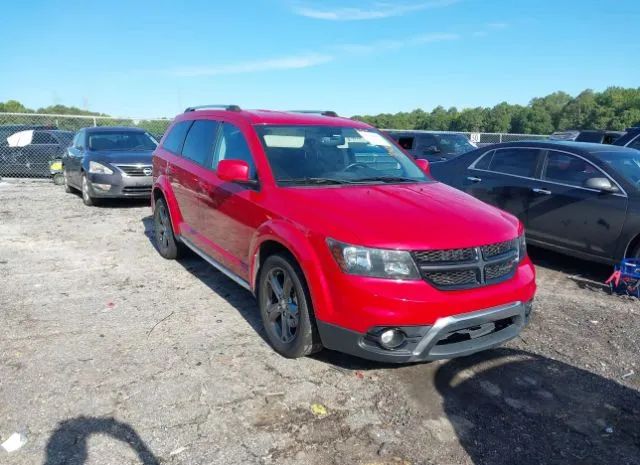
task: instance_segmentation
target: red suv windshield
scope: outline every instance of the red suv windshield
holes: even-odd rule
[[[420,182],[429,180],[424,173],[408,157],[386,138],[376,131],[358,128],[334,126],[291,126],[257,125],[256,129],[277,182],[281,184],[310,184],[319,182],[340,184],[359,183],[399,182]]]

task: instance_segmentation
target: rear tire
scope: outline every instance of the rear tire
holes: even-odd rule
[[[57,185],[63,185],[65,182],[64,175],[63,177],[62,173],[58,173],[54,174],[52,179],[54,184]]]
[[[161,256],[167,259],[177,259],[183,254],[183,246],[176,240],[168,210],[167,204],[163,198],[159,198],[155,203],[154,212],[154,237],[157,249]]]
[[[268,340],[276,351],[287,358],[297,358],[309,355],[322,349],[322,346],[316,325],[309,291],[303,274],[297,263],[287,255],[281,254],[274,254],[267,258],[261,269],[258,286],[258,298],[261,316]]]

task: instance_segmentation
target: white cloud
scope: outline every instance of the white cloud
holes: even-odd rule
[[[461,38],[460,34],[444,33],[430,33],[411,37],[403,39],[381,40],[366,44],[347,44],[338,46],[337,49],[347,53],[358,54],[364,54],[382,51],[394,50],[406,47],[417,46],[432,43],[457,40]]]
[[[208,77],[224,75],[243,74],[271,71],[300,69],[318,66],[334,61],[345,55],[369,54],[440,42],[457,40],[461,38],[460,34],[446,33],[429,33],[401,39],[390,39],[361,44],[345,44],[326,49],[327,53],[312,53],[265,59],[260,59],[224,64],[218,64],[203,66],[183,66],[166,70],[165,73],[178,77]]]
[[[508,27],[508,23],[502,22],[491,22],[493,23],[489,23],[485,26],[490,29],[504,29]]]
[[[182,67],[169,70],[170,74],[181,77],[192,77],[211,76],[235,74],[241,74],[265,71],[299,69],[312,67],[327,63],[334,59],[333,55],[323,54],[308,54],[260,60],[249,61],[209,66],[204,66]]]
[[[305,17],[322,20],[335,21],[352,21],[381,19],[391,17],[402,16],[414,12],[428,9],[448,6],[458,2],[460,0],[431,0],[421,2],[403,3],[383,1],[371,3],[369,7],[365,8],[357,7],[346,7],[328,8],[311,6],[307,3],[300,3],[294,4],[293,9],[294,13]]]

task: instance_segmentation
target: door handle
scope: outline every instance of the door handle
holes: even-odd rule
[[[481,182],[482,180],[481,178],[470,176],[469,175],[466,179],[474,183]]]
[[[540,188],[533,188],[532,191],[533,192],[537,194],[547,195],[551,195],[553,193],[549,190]]]

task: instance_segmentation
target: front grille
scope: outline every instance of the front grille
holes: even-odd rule
[[[151,176],[152,172],[152,168],[151,165],[141,165],[143,164],[135,165],[120,165],[116,164],[115,166],[119,168],[127,176],[138,177],[147,176]]]
[[[463,248],[461,249],[453,249],[431,250],[415,252],[414,255],[415,259],[420,263],[433,263],[450,262],[471,261],[476,259],[476,248]]]
[[[466,289],[498,283],[510,278],[515,272],[518,261],[518,240],[514,240],[468,248],[414,251],[412,255],[423,279],[438,288],[443,290]]]
[[[517,239],[498,243],[484,246],[480,247],[484,258],[487,259],[506,253],[517,246]]]
[[[475,285],[479,283],[478,274],[476,270],[472,269],[465,270],[456,270],[441,272],[424,272],[423,276],[436,285],[441,287],[452,286],[460,286]]]
[[[516,260],[510,260],[508,261],[491,265],[487,265],[485,268],[485,280],[489,282],[499,279],[506,275],[509,275],[514,269],[517,264]]]

